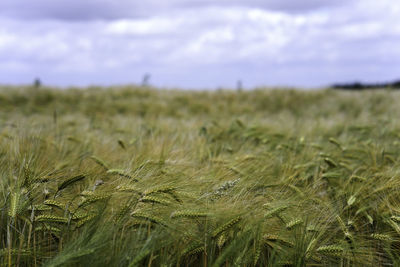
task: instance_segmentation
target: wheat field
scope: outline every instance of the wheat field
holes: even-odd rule
[[[349,92],[329,90],[308,91],[259,89],[248,91],[185,91],[135,87],[64,89],[2,86],[0,93],[0,266],[400,266],[400,92],[388,90]]]

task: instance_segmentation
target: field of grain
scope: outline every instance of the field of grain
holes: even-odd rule
[[[273,90],[194,92],[132,87],[73,89],[2,87],[0,91],[0,266],[400,266],[400,104],[400,92],[387,90],[357,92]]]

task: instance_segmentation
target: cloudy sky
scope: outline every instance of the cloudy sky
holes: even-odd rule
[[[235,87],[238,80],[242,80],[244,87],[270,86],[320,87],[336,82],[364,81],[373,82],[400,79],[400,1],[396,0],[204,0],[56,0],[0,0],[0,84],[18,84],[31,83],[35,77],[40,77],[45,84],[64,86],[76,85],[80,86],[140,83],[145,73],[151,73],[151,85],[166,87],[199,88]]]

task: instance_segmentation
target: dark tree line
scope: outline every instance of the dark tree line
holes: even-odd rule
[[[332,88],[336,89],[351,90],[356,90],[375,89],[386,89],[391,88],[396,89],[400,89],[400,80],[398,80],[398,81],[386,83],[363,83],[359,82],[347,83],[340,83],[334,84],[333,83]]]

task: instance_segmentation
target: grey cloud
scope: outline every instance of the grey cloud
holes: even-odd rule
[[[182,1],[182,6],[189,7],[198,6],[196,7],[207,6],[221,6],[219,7],[228,6],[239,6],[246,7],[261,8],[269,10],[273,10],[287,12],[301,12],[310,11],[322,8],[325,8],[333,6],[337,6],[350,1],[340,0],[303,0],[301,1],[285,0],[223,0],[215,1],[209,0],[193,0],[189,1]]]
[[[167,1],[161,0],[134,1],[126,0],[113,1],[109,0],[88,0],[84,1],[76,0],[37,0],[33,1],[19,0],[2,0],[0,3],[0,16],[23,19],[42,19],[73,20],[105,20],[127,18],[147,17],[179,10],[208,7],[212,6],[217,7],[232,7],[236,6],[243,7],[261,8],[269,10],[275,10],[285,12],[302,12],[311,11],[316,9],[338,5],[348,2],[344,0],[304,0],[300,1],[294,0],[220,0],[216,1],[206,0],[171,0]]]
[[[78,1],[74,0],[70,1],[66,0],[57,1],[47,0],[30,1],[18,0],[7,0],[0,2],[0,15],[11,18],[24,19],[46,19],[69,20],[73,21],[78,20],[109,19],[114,19],[127,16],[131,17],[139,15],[140,11],[127,6],[126,4],[122,6],[118,6],[114,3],[107,1],[96,1],[92,0],[86,1]]]

